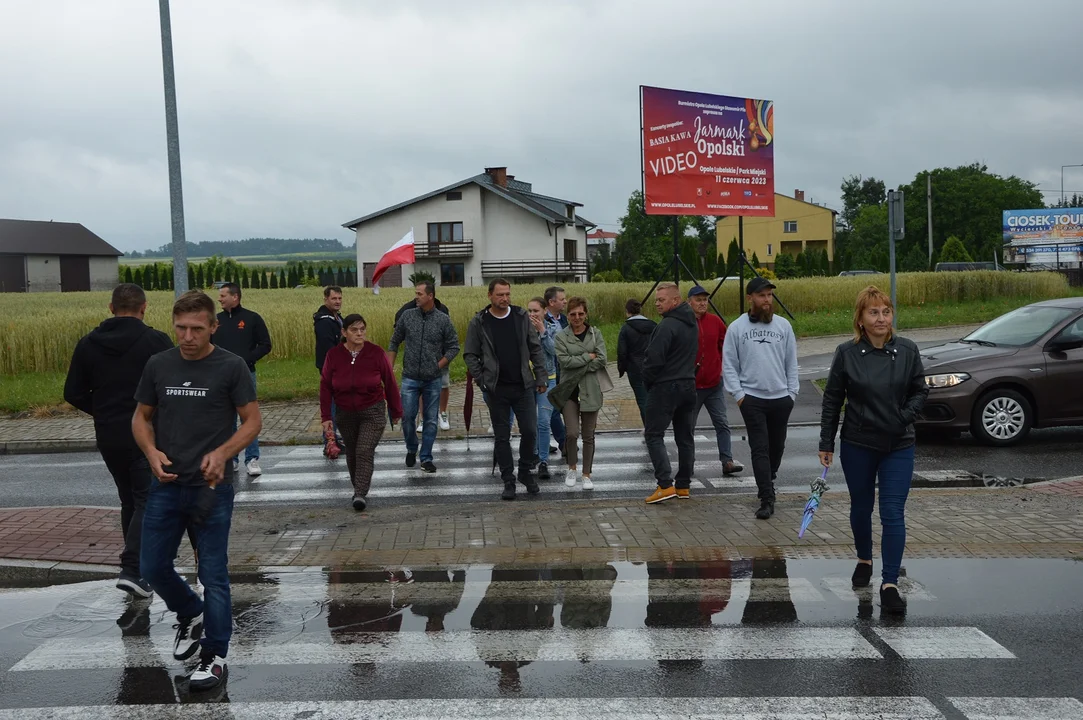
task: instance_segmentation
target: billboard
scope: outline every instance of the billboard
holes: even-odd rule
[[[773,102],[768,101],[641,86],[642,167],[645,210],[648,215],[706,215],[774,217],[775,209]]]
[[[1044,264],[1083,261],[1083,208],[1056,208],[1049,209],[1009,210],[1003,212],[1003,236],[1006,256],[1009,261]]]

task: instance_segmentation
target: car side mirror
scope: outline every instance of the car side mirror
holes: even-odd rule
[[[1053,339],[1046,348],[1051,352],[1064,352],[1076,349],[1083,348],[1083,339],[1071,337]]]

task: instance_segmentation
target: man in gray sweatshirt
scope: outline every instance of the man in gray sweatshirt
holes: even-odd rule
[[[734,397],[743,416],[761,505],[755,514],[757,518],[767,520],[773,515],[775,499],[774,480],[781,463],[787,434],[787,424],[799,391],[796,339],[791,326],[784,317],[774,316],[773,307],[775,285],[763,278],[755,277],[747,285],[749,311],[732,322],[727,331],[723,349],[723,379],[725,390]]]

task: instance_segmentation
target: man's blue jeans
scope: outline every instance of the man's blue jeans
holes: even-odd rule
[[[537,453],[540,462],[549,463],[551,429],[553,418],[558,416],[548,398],[548,391],[553,389],[556,385],[556,380],[553,378],[548,381],[547,393],[536,393],[537,422],[538,428]]]
[[[731,429],[728,423],[725,389],[721,381],[713,388],[696,389],[697,397],[695,412],[695,417],[697,421],[701,410],[706,407],[715,431],[720,460],[723,464],[732,461],[732,448]]]
[[[871,561],[873,556],[872,513],[875,500],[877,476],[880,490],[879,509],[882,526],[882,579],[885,584],[897,584],[906,538],[904,508],[911,484],[914,467],[915,446],[888,452],[873,450],[842,441],[840,459],[851,498],[850,520],[858,559]]]
[[[202,600],[176,572],[174,562],[181,541],[187,530],[196,499],[203,488],[164,483],[156,479],[152,482],[144,513],[140,565],[141,575],[166,604],[167,608],[179,617],[190,618],[204,613],[204,633],[201,643],[202,649],[224,658],[227,654],[233,626],[230,585],[228,571],[228,544],[234,500],[234,489],[232,483],[215,487],[216,502],[203,524],[196,527],[195,533],[198,549],[198,577],[204,588],[204,596]]]
[[[246,465],[251,459],[258,459],[260,455],[258,438],[258,434],[245,450],[245,456],[244,461]],[[254,390],[257,388],[256,372],[251,370],[251,376]],[[237,431],[239,418],[235,416],[233,428],[234,434]]]
[[[438,429],[439,400],[443,382],[440,377],[430,380],[418,380],[404,377],[401,382],[400,391],[404,414],[402,426],[407,453],[418,453],[418,441],[416,435],[416,420],[420,401],[423,417],[423,429],[419,456],[421,462],[431,462],[433,458],[432,451]]]

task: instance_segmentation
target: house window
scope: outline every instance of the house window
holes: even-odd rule
[[[577,248],[578,244],[576,238],[564,238],[564,261],[573,261],[577,260]]]
[[[451,286],[463,286],[465,283],[464,263],[443,263],[440,265],[441,275],[440,285]]]
[[[797,221],[784,221],[784,233],[797,233]]]
[[[575,219],[575,206],[568,204],[566,207],[566,214],[568,219]]]
[[[446,195],[446,201],[458,201],[462,200],[462,191],[449,191]]]
[[[767,256],[771,256],[773,248],[772,244],[768,243],[770,244],[767,244]]]
[[[430,244],[454,242],[462,242],[464,238],[463,233],[463,223],[459,222],[449,222],[447,223],[430,223],[428,226],[428,238]]]

